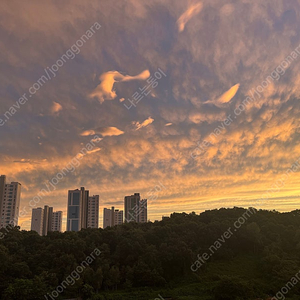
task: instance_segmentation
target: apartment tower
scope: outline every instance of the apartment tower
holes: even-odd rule
[[[98,228],[99,210],[99,196],[95,195],[89,198],[89,191],[82,187],[81,189],[71,190],[68,191],[68,203],[67,226],[67,231],[80,231],[81,229],[90,227],[93,228]]]
[[[124,201],[125,221],[128,222],[132,222],[130,221],[141,223],[147,222],[147,199],[142,199],[142,201],[139,193],[134,193],[134,195],[129,196],[125,196]]]
[[[0,205],[1,213],[0,224],[0,228],[8,226],[17,226],[18,224],[19,211],[21,191],[21,184],[17,182],[12,182],[9,184],[6,183],[6,176],[1,174],[0,179]]]
[[[39,235],[43,235],[43,226],[44,212],[43,208],[39,208],[41,207],[32,209],[31,227],[31,231],[32,230],[36,231]]]
[[[113,207],[110,209],[104,208],[103,215],[103,228],[105,228],[109,226],[111,227],[117,225],[119,225],[123,223],[123,211],[121,211]]]
[[[88,197],[87,214],[87,228],[99,228],[99,195],[95,195]]]
[[[52,231],[56,231],[61,232],[62,230],[62,220],[63,212],[61,211],[56,211],[58,212],[53,212],[52,219]]]

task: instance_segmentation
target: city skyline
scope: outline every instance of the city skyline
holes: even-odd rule
[[[36,204],[41,201],[31,201],[29,205],[31,209],[30,226],[30,230],[34,230],[40,235],[46,235],[50,231],[79,231],[84,228],[101,228],[100,223],[102,219],[102,228],[118,225],[128,222],[134,221],[140,223],[149,222],[148,218],[147,199],[141,199],[140,193],[135,193],[130,196],[124,196],[123,204],[124,210],[117,209],[113,206],[109,209],[104,207],[102,217],[100,213],[100,199],[99,195],[90,196],[89,191],[82,187],[80,189],[68,190],[67,205],[67,216],[63,219],[63,211],[54,211],[52,206],[45,204],[43,208]],[[2,215],[0,225],[8,229],[12,228],[12,224],[22,227],[18,222],[18,219],[28,212],[26,207],[20,207],[21,195],[21,183],[17,182],[6,183],[6,175],[0,175],[0,206]],[[160,183],[155,190],[158,194],[164,186]],[[158,196],[151,193],[150,200]]]
[[[84,222],[86,223],[85,227],[81,228],[104,228],[111,225],[107,225],[104,227],[104,215],[105,217],[104,209],[108,211],[115,208],[114,206],[110,209],[104,207],[102,215],[100,212],[100,199],[98,195],[89,196],[89,191],[82,187],[82,189],[68,190],[68,194],[71,192],[78,192],[83,191],[84,195],[93,202],[98,203],[99,209],[97,212],[98,218],[96,216],[96,224],[94,220],[89,226],[87,216]],[[59,216],[55,215],[57,221],[61,219],[61,225],[58,225],[61,232],[68,231],[67,227],[68,213],[68,205],[66,205],[66,208],[55,212],[53,212],[53,207],[49,207],[46,203],[45,206],[52,210],[52,213],[59,214]],[[254,201],[255,206],[258,208],[265,204],[265,199],[268,199],[271,195],[280,191],[280,185],[274,185],[267,190],[262,192],[259,198]],[[159,181],[158,184],[147,193],[150,198],[150,204],[153,200],[157,200],[158,196],[166,187]],[[140,193],[135,193],[130,196],[123,196],[123,200],[121,200],[121,206],[125,208],[123,210],[116,209],[116,211],[122,213],[122,218],[120,214],[120,216],[123,222],[128,221],[134,215],[130,214],[126,214],[131,217],[127,219],[126,216],[125,209],[126,198],[134,197],[138,196],[140,199]],[[165,215],[169,215],[174,212],[189,212],[184,210],[180,211],[172,210],[166,213],[158,212],[155,218],[152,219],[148,218],[147,203],[147,199],[141,199],[140,201],[142,202],[146,200],[146,217],[147,221],[158,221],[164,218]],[[282,186],[284,185],[284,181],[292,174],[296,172],[300,166],[300,164],[296,161],[281,177],[280,181]],[[32,208],[29,219],[28,223],[30,223],[29,228],[25,227],[22,227],[22,224],[17,224],[23,229],[28,230],[32,230],[32,220],[33,210],[42,209],[44,214],[44,209],[43,209],[33,201],[34,205],[30,208]],[[17,220],[22,219],[26,207],[19,207],[20,211]],[[3,184],[3,182],[6,182],[6,175],[1,175],[2,181],[0,181],[0,191]],[[133,211],[139,212],[138,215],[139,217],[141,211],[135,202],[134,206]],[[21,183],[15,182],[11,182],[11,184],[7,184],[8,188],[15,184],[21,186]],[[225,208],[231,208],[222,205],[219,207],[212,207],[208,209]],[[86,213],[88,216],[89,203],[91,202],[86,202]],[[43,225],[42,235],[45,235],[45,219]],[[241,207],[243,206],[234,205],[232,207]],[[113,206],[117,202],[112,202]],[[195,212],[195,210],[191,210],[190,212]],[[122,223],[116,223],[115,226]],[[200,145],[197,149],[201,149]],[[200,212],[207,210],[206,208]],[[19,196],[20,200],[23,198]],[[144,223],[144,216],[142,221]],[[139,219],[138,222],[142,222]]]

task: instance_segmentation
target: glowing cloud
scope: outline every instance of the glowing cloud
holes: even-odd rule
[[[200,3],[195,4],[191,6],[181,15],[177,21],[178,29],[179,32],[181,32],[184,30],[185,26],[190,19],[197,14],[202,10],[203,5],[200,1]]]
[[[100,151],[101,151],[101,148],[96,148],[92,150],[86,152],[87,155]],[[76,154],[80,157],[81,157],[85,156],[81,153]]]
[[[228,103],[236,94],[239,89],[240,85],[241,84],[236,84],[223,94],[218,100],[219,103]]]
[[[62,106],[58,103],[57,102],[53,102],[53,104],[51,108],[51,113],[54,114],[55,114],[62,110]]]
[[[81,136],[88,136],[96,134],[95,133],[95,131],[93,130],[87,130],[83,132],[82,131]]]
[[[149,119],[147,119],[141,123],[138,122],[134,122],[135,127],[136,125],[136,130],[138,130],[149,125],[154,122],[154,119],[150,117],[147,118]]]
[[[97,133],[98,133],[105,137],[106,136],[118,136],[124,134],[124,132],[115,127],[102,127],[97,129]]]
[[[12,161],[15,163],[31,163],[33,162],[29,159],[20,159],[22,160],[18,160]]]
[[[150,75],[150,74],[149,70],[146,70],[141,73],[135,76],[123,75],[121,74],[117,71],[111,71],[104,73],[100,75],[99,79],[101,82],[89,95],[90,98],[94,98],[94,97],[98,98],[99,102],[102,103],[106,100],[113,100],[117,95],[115,91],[113,89],[115,83],[118,82],[123,82],[135,80],[146,80]]]
[[[96,134],[101,134],[103,137],[108,136],[118,136],[124,134],[124,132],[115,127],[102,127],[92,130],[87,130],[81,133],[81,136],[90,136]]]

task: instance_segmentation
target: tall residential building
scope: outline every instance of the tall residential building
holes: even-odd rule
[[[82,189],[77,189],[75,190],[69,190],[68,193],[68,201],[67,222],[67,231],[80,231],[82,227],[81,224],[81,213],[83,203],[82,198],[83,200]]]
[[[119,210],[117,208],[114,212],[114,225],[121,225],[123,222],[123,210]]]
[[[0,229],[2,226],[2,222],[4,219],[4,209],[1,207],[3,207],[4,193],[6,181],[6,177],[5,175],[1,175],[0,178]]]
[[[53,207],[49,207],[48,212],[48,221],[47,228],[47,232],[49,231],[53,231],[52,228],[53,216],[54,212],[53,211]]]
[[[123,211],[119,211],[119,210],[113,207],[110,209],[104,208],[103,215],[103,228],[105,228],[109,226],[111,227],[117,225],[119,225],[123,223]]]
[[[0,229],[9,225],[16,226],[18,225],[19,210],[20,202],[21,188],[21,184],[17,182],[11,182],[10,184],[6,184],[6,176],[1,174],[0,181],[0,206],[1,212],[0,225]]]
[[[81,228],[87,228],[88,212],[88,206],[89,192],[87,189],[86,191],[84,187],[81,187],[83,197],[82,199],[81,216]]]
[[[139,222],[142,223],[146,223],[148,221],[147,218],[147,199],[143,199],[140,201],[140,205]]]
[[[99,228],[99,195],[93,195],[88,198],[87,217],[87,227],[90,228]]]
[[[55,231],[61,231],[62,223],[62,213],[61,211],[57,212],[53,212],[53,207],[49,207],[48,205],[45,205],[44,208],[37,208],[32,210],[31,229],[37,232],[41,235],[47,235],[48,232]]]
[[[4,192],[6,181],[6,177],[5,175],[1,175],[0,178],[0,208],[2,213],[2,204],[3,202]]]
[[[43,235],[47,235],[48,231],[50,231],[52,230],[51,226],[52,228],[51,220],[52,222],[53,207],[49,207],[48,205],[45,205],[44,208],[43,226]]]
[[[135,193],[134,195],[129,196],[125,196],[124,201],[125,221],[129,222],[133,221],[134,222],[142,223],[147,222],[147,199],[142,199],[142,201],[139,193]]]
[[[89,197],[89,191],[82,187],[81,189],[69,190],[68,195],[68,203],[67,226],[67,231],[79,231],[83,228],[94,226],[98,226],[99,210],[99,195]],[[91,203],[89,206],[89,202]]]
[[[112,223],[112,214],[111,209],[104,208],[103,213],[103,228],[105,228],[109,226],[113,226],[111,225]]]
[[[40,208],[36,208],[32,209],[31,227],[31,231],[32,230],[36,231],[39,235],[43,235],[43,223],[44,213],[44,209],[39,207]]]
[[[62,218],[63,212],[61,211],[56,211],[58,212],[53,212],[52,219],[52,231],[56,231],[61,232],[62,230]]]

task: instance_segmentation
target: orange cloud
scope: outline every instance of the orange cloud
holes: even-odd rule
[[[146,120],[141,123],[137,122],[134,122],[135,127],[136,125],[136,130],[138,130],[151,124],[154,122],[154,119],[150,117],[149,116]]]
[[[200,3],[195,4],[191,6],[181,15],[177,21],[178,29],[179,32],[185,31],[184,30],[187,23],[191,18],[197,14],[202,10],[203,5],[200,1]]]
[[[149,70],[146,70],[141,73],[135,76],[123,75],[121,74],[117,71],[110,71],[102,74],[99,78],[101,82],[96,88],[96,89],[89,94],[89,97],[93,98],[97,98],[102,104],[105,100],[111,100],[115,99],[117,95],[115,91],[113,89],[115,83],[118,82],[123,82],[135,80],[146,80],[150,75],[150,74]]]
[[[218,102],[219,102],[223,104],[224,103],[228,103],[236,94],[239,89],[240,85],[241,84],[236,84],[223,94],[218,100]]]
[[[124,134],[124,131],[117,129],[119,128],[113,127],[102,127],[92,130],[87,130],[82,132],[81,135],[82,136],[90,136],[96,134],[100,134],[104,137],[109,136],[118,136]]]
[[[51,113],[53,114],[57,114],[58,112],[62,110],[62,108],[61,104],[57,103],[58,102],[53,102],[53,104],[51,108]]]

